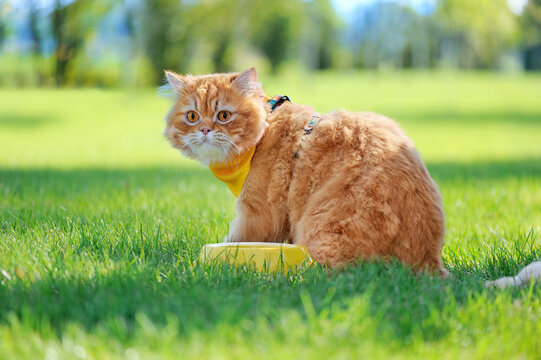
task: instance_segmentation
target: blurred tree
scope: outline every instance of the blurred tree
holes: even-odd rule
[[[353,34],[353,49],[357,66],[369,68],[375,68],[382,66],[399,68],[412,65],[413,61],[414,42],[417,46],[418,37],[423,35],[416,26],[419,15],[409,7],[397,3],[387,2],[379,2],[364,9],[358,8]]]
[[[0,0],[0,50],[2,46],[6,36],[7,30],[7,22],[6,17],[8,10],[9,12],[8,6],[9,6],[8,2],[4,0]]]
[[[39,28],[39,24],[40,11],[36,0],[29,0],[28,2],[29,16],[28,14],[29,19],[29,23],[30,35],[32,43],[32,51],[34,55],[38,55],[41,53],[41,49],[42,39],[43,35]]]
[[[215,38],[214,47],[211,58],[215,72],[224,72],[231,71],[232,67],[232,48],[232,36],[231,32],[227,31],[217,32],[217,36]]]
[[[524,65],[526,70],[541,70],[541,0],[529,0],[529,1],[521,17],[522,21],[523,40],[524,50]]]
[[[274,16],[265,18],[261,23],[261,28],[255,34],[255,43],[266,56],[270,63],[272,72],[276,74],[279,64],[283,62],[286,56],[288,48],[291,43],[291,19],[287,16],[279,13]]]
[[[273,73],[276,73],[280,64],[284,61],[293,45],[298,39],[298,23],[297,19],[301,18],[301,8],[299,0],[278,0],[270,2],[262,0],[254,1],[255,2],[250,21],[251,25],[251,43],[265,55],[268,59]]]
[[[55,55],[55,78],[57,86],[61,86],[65,84],[65,80],[68,67],[71,61],[76,58],[84,47],[85,43],[95,30],[100,18],[107,10],[112,5],[113,1],[101,0],[75,0],[65,5],[58,0],[56,0],[54,6],[51,16],[52,18],[52,34],[56,42]]]
[[[442,25],[448,41],[454,46],[458,63],[461,67],[470,68],[474,67],[487,68],[494,68],[498,63],[499,57],[503,50],[515,41],[518,34],[517,29],[517,17],[512,13],[507,4],[507,0],[440,0],[436,16],[437,20]]]
[[[215,72],[226,72],[232,70],[234,61],[233,46],[236,40],[237,27],[244,25],[239,19],[240,12],[248,13],[249,2],[241,0],[215,0],[202,2],[197,9],[197,32],[206,42],[209,46],[211,52],[210,57]]]
[[[123,84],[134,86],[138,84],[138,82],[148,84],[152,83],[150,79],[146,79],[137,68],[138,61],[145,57],[142,54],[142,40],[138,33],[138,27],[140,19],[138,13],[140,10],[140,4],[135,1],[129,0],[120,0],[123,2],[119,5],[122,16],[120,22],[119,27],[123,33],[127,38],[127,46],[125,51],[122,55],[124,65],[122,71]]]
[[[313,36],[304,37],[302,41],[307,41],[312,42],[314,49],[313,53],[316,61],[313,65],[316,69],[325,69],[334,66],[334,55],[337,49],[338,43],[338,32],[340,23],[332,5],[329,0],[313,0],[305,3],[305,7],[307,7],[308,20],[311,24],[312,32]]]
[[[528,46],[536,45],[541,43],[541,0],[529,0],[526,6],[522,15],[523,35],[525,45]]]
[[[27,0],[28,12],[29,33],[31,42],[32,61],[33,73],[31,79],[27,79],[30,83],[42,85],[46,84],[50,84],[54,82],[53,77],[53,70],[49,64],[51,64],[42,56],[44,43],[48,35],[44,28],[45,23],[43,13],[38,0]]]
[[[189,63],[193,55],[192,51],[197,40],[197,10],[199,9],[192,0],[189,4],[185,4],[180,0],[144,0],[142,11],[142,34],[145,52],[149,58],[152,66],[156,82],[160,82],[163,78],[164,70],[169,69],[183,73],[187,72]]]
[[[123,19],[123,26],[124,30],[129,37],[130,41],[130,56],[134,55],[137,47],[136,42],[136,34],[137,12],[137,8],[132,2],[128,0],[124,0],[122,5],[124,18]]]
[[[34,68],[29,83],[50,84],[53,74],[58,87],[70,81],[81,81],[83,72],[111,73],[109,85],[115,82],[145,84],[163,79],[163,69],[172,69],[180,72],[213,70],[217,72],[236,70],[235,65],[259,60],[253,54],[254,50],[267,59],[273,73],[287,60],[297,60],[311,69],[322,69],[353,64],[358,67],[375,68],[382,66],[397,68],[439,66],[442,62],[462,68],[493,68],[498,66],[503,52],[521,49],[527,68],[541,68],[541,0],[530,0],[520,17],[510,11],[507,0],[435,0],[436,7],[426,12],[405,0],[390,1],[382,0],[357,7],[348,39],[330,0],[50,0],[27,0],[23,0],[30,30],[22,35],[17,32],[21,27],[9,12],[13,0],[0,0],[0,47],[8,30],[13,31],[10,41],[30,37]],[[86,49],[88,54],[107,54],[98,60],[84,58]],[[55,46],[53,59],[43,57],[43,52],[49,53],[51,43]],[[102,64],[90,69],[96,63]]]
[[[406,34],[407,42],[407,54],[404,55],[402,63],[402,67],[421,68],[427,68],[433,65],[431,61],[431,57],[434,53],[434,44],[437,43],[438,36],[433,19],[429,16],[425,16],[417,14],[411,14],[411,22]]]

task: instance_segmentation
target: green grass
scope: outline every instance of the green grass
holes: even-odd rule
[[[443,258],[452,275],[447,281],[414,275],[399,264],[363,263],[336,272],[318,267],[285,277],[258,274],[245,269],[203,266],[196,261],[203,243],[221,241],[234,214],[234,197],[205,168],[182,158],[160,136],[168,103],[147,91],[63,90],[22,90],[0,89],[0,358],[128,358],[272,358],[541,358],[541,286],[504,290],[484,289],[484,280],[512,274],[541,255],[541,76],[501,76],[486,74],[409,73],[388,75],[322,73],[312,77],[295,76],[263,79],[269,93],[287,93],[296,102],[314,105],[320,112],[340,108],[378,111],[396,118],[416,143],[443,195],[448,227]]]

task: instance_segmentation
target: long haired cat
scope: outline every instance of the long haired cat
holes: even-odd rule
[[[168,82],[175,92],[175,103],[166,118],[165,137],[186,156],[216,168],[243,158],[248,160],[247,176],[240,185],[236,208],[237,217],[231,224],[227,241],[286,242],[305,245],[317,262],[330,266],[342,265],[363,259],[395,258],[417,270],[424,269],[446,275],[447,271],[442,267],[441,252],[444,240],[444,213],[438,188],[430,177],[412,142],[392,120],[378,114],[337,111],[315,117],[311,107],[286,102],[273,111],[257,78],[256,70],[252,68],[242,73],[195,76],[165,72]],[[305,130],[310,121],[318,121]]]

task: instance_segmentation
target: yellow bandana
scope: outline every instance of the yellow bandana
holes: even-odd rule
[[[244,184],[250,170],[252,158],[255,152],[256,146],[254,146],[226,163],[218,164],[210,164],[209,168],[216,178],[226,183],[231,192],[237,197],[239,196]]]

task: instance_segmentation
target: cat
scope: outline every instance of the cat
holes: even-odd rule
[[[238,198],[235,207],[237,216],[232,222],[226,240],[232,242],[286,242],[305,245],[316,262],[331,267],[341,266],[364,259],[397,259],[416,271],[425,270],[447,276],[448,272],[442,265],[441,251],[444,243],[445,225],[441,195],[411,141],[393,120],[379,114],[338,111],[316,116],[312,107],[285,102],[276,108],[279,97],[269,102],[258,79],[255,67],[239,73],[182,76],[166,70],[166,78],[174,93],[175,103],[167,115],[164,135],[172,145],[184,155],[209,166],[217,177],[225,181]],[[231,173],[244,172],[240,183],[236,175],[231,181]]]

